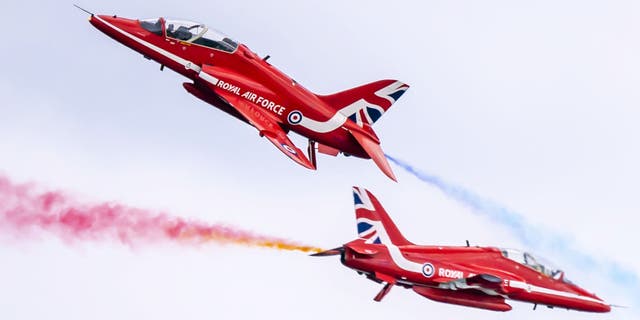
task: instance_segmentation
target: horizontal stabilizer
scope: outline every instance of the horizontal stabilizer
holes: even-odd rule
[[[354,130],[350,131],[350,132],[363,149],[380,169],[391,179],[397,182],[397,179],[394,174],[391,168],[379,143],[375,141],[363,133]]]

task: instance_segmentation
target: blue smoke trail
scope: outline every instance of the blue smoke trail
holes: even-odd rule
[[[636,273],[611,261],[597,261],[589,254],[576,250],[571,240],[550,230],[530,225],[522,215],[496,203],[480,196],[462,187],[447,182],[437,176],[420,171],[409,164],[394,157],[386,155],[389,160],[420,180],[438,189],[446,195],[467,206],[474,212],[485,216],[493,222],[503,225],[528,247],[542,249],[550,249],[557,254],[567,259],[573,264],[587,271],[603,273],[614,283],[626,289],[633,295],[635,301],[640,301],[640,279]]]

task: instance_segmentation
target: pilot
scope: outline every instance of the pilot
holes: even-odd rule
[[[192,35],[192,34],[187,27],[183,26],[179,26],[177,30],[174,31],[174,26],[173,24],[169,24],[167,30],[167,35],[170,37],[185,41],[191,39]]]
[[[525,262],[526,264],[535,270],[541,273],[545,273],[542,271],[544,271],[543,267],[539,264],[533,256],[528,253],[526,253],[524,254]]]
[[[187,27],[183,26],[179,26],[177,30],[174,32],[175,38],[186,41],[187,40],[191,39],[193,35],[192,34]]]

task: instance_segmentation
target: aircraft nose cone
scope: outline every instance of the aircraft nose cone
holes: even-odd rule
[[[118,17],[114,15],[91,15],[89,21],[94,27],[117,41],[129,46],[130,46],[132,37],[130,35],[135,35],[142,31],[143,31],[138,20]]]
[[[108,23],[119,28],[126,29],[130,28],[131,27],[137,27],[138,25],[138,20],[119,17],[115,15],[98,15],[93,17],[92,16],[91,20],[98,18],[104,22]]]
[[[596,307],[596,312],[600,312],[604,313],[612,311],[611,310],[611,306],[603,302],[603,303]]]
[[[605,302],[601,300],[599,302],[595,302],[595,301],[585,306],[585,311],[601,313],[606,313],[611,311],[611,306]]]

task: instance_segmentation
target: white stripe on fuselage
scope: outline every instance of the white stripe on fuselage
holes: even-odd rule
[[[329,119],[325,121],[318,121],[308,118],[303,115],[303,117],[299,124],[309,129],[319,133],[325,133],[330,132],[339,128],[345,124],[348,119],[346,115],[350,115],[355,113],[360,110],[369,105],[364,99],[361,99],[339,110]]]
[[[593,298],[569,292],[551,289],[537,286],[526,283],[526,282],[510,280],[508,285],[513,288],[523,289],[529,292],[533,292],[569,298],[577,299],[585,301],[593,302],[601,304],[606,305],[603,301]]]
[[[176,62],[182,65],[187,69],[190,69],[198,73],[201,71],[201,68],[196,64],[190,61],[180,57],[159,47],[154,45],[135,36],[119,28],[99,17],[94,15],[93,18],[97,19],[118,32],[135,41]]]
[[[200,71],[198,74],[199,77],[212,84],[214,87],[218,85],[219,79],[205,72]]]
[[[384,228],[381,221],[377,221],[364,218],[358,218],[356,222],[365,222],[373,225],[373,229],[377,230],[377,235],[380,239],[382,244],[387,248],[390,254],[392,261],[400,268],[407,271],[419,273],[422,273],[422,264],[411,261],[405,258],[398,247],[392,244],[389,237]]]
[[[341,112],[336,112],[331,118],[323,122],[314,120],[307,117],[303,115],[301,120],[298,125],[300,125],[313,131],[320,133],[325,133],[330,132],[340,127],[347,121],[347,117],[340,113]]]
[[[383,245],[388,249],[392,260],[399,268],[408,271],[422,274],[422,264],[406,259],[397,246],[393,245],[381,222],[359,217],[358,222],[362,221],[373,225],[377,232],[377,237],[380,237],[381,243]],[[508,285],[513,288],[523,289],[532,292],[540,293],[562,297],[569,298],[598,303],[600,304],[607,305],[603,301],[590,297],[568,292],[532,285],[525,282],[510,280]]]

